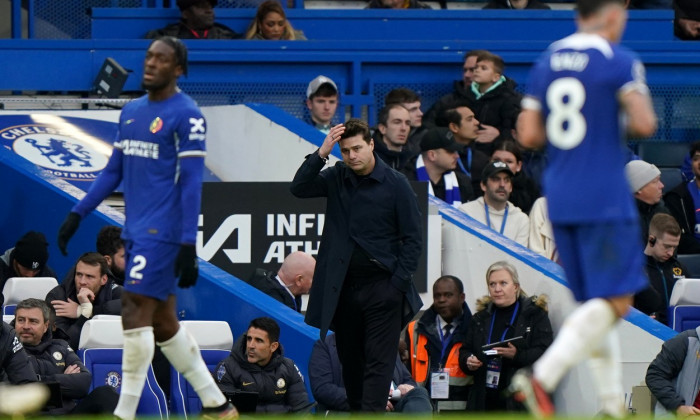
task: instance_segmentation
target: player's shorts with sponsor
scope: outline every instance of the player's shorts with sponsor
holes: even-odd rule
[[[560,255],[560,261],[564,269],[568,283],[576,299],[580,302],[594,298],[605,298],[633,294],[647,287],[648,281],[643,271],[644,258],[639,221],[618,221],[590,224],[553,224],[555,242]]]
[[[176,284],[175,269],[175,261],[180,248],[180,244],[147,239],[125,240],[126,266],[124,289],[129,292],[164,300],[171,294],[175,293]]]

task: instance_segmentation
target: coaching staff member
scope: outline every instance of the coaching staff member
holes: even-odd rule
[[[422,306],[412,280],[422,246],[420,215],[416,197],[405,177],[387,166],[374,152],[374,146],[367,123],[356,119],[332,127],[318,151],[308,156],[295,175],[291,188],[296,197],[327,197],[326,218],[306,318],[306,323],[320,328],[322,339],[330,327],[336,331],[339,358],[343,368],[345,386],[351,411],[381,412],[385,410],[397,352],[400,330]],[[335,143],[339,144],[343,161],[321,172]]]

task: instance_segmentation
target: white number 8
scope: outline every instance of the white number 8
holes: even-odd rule
[[[556,148],[567,150],[577,147],[584,139],[587,128],[586,121],[581,111],[586,99],[586,93],[583,85],[578,79],[568,77],[555,80],[547,89],[546,100],[550,112],[546,122],[546,128],[549,140]],[[563,101],[568,98],[567,102]]]

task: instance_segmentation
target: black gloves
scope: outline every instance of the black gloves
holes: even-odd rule
[[[198,263],[195,245],[186,244],[182,244],[175,263],[175,276],[179,278],[178,286],[181,288],[188,288],[195,285],[198,278]]]
[[[68,242],[77,230],[80,224],[81,218],[78,214],[74,212],[70,212],[62,224],[59,230],[58,235],[58,239],[57,243],[61,252],[65,257],[67,254],[67,250],[66,250]]]

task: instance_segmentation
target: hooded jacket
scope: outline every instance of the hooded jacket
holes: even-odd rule
[[[123,290],[122,286],[117,285],[109,278],[106,283],[100,289],[93,302],[93,311],[92,316],[100,314],[121,315],[121,295]],[[81,330],[88,318],[82,315],[77,318],[71,318],[60,316],[56,316],[54,337],[60,339],[67,341],[71,348],[78,348]],[[48,293],[45,300],[46,304],[51,308],[52,306],[51,301],[56,300],[68,301],[69,298],[75,302],[78,302],[76,286],[74,281],[71,277],[57,286]]]
[[[677,221],[681,228],[681,237],[678,249],[678,254],[700,254],[700,240],[697,239],[694,234],[696,222],[695,211],[695,204],[689,191],[687,182],[683,182],[664,195],[664,201],[671,214]]]
[[[414,155],[414,153],[408,148],[405,145],[400,152],[394,151],[389,149],[383,140],[383,136],[377,128],[374,132],[372,137],[374,141],[374,152],[390,167],[400,172]]]
[[[255,363],[248,363],[246,355],[247,334],[244,334],[236,340],[229,356],[218,364],[214,374],[218,387],[225,393],[232,393],[237,390],[258,392],[257,413],[286,413],[308,410],[311,406],[306,390],[303,377],[298,368],[292,360],[283,356],[283,351],[281,343],[267,365],[261,366]]]
[[[51,332],[47,331],[42,338],[41,342],[36,346],[24,345],[25,349],[29,356],[30,362],[40,382],[59,382],[63,399],[63,407],[48,411],[51,415],[69,413],[76,405],[75,400],[83,398],[88,394],[91,385],[92,375],[87,369],[66,341],[52,338]],[[78,365],[80,372],[72,374],[64,374],[65,369],[72,365]]]
[[[7,250],[0,258],[0,308],[4,303],[4,298],[2,291],[8,278],[19,277],[19,274],[15,272],[11,261],[14,259],[14,247]],[[37,277],[52,277],[58,279],[57,275],[52,268],[45,263],[37,275]]]
[[[669,300],[674,286],[678,279],[685,278],[688,274],[687,269],[674,257],[669,258],[666,262],[659,262],[654,257],[646,255],[645,273],[649,279],[649,286],[645,289],[639,292],[634,295],[634,307],[647,315],[654,315],[656,320],[664,324],[668,322],[667,316]]]

